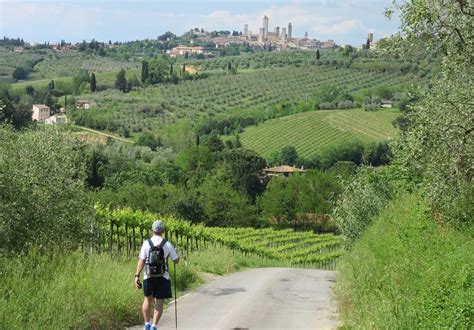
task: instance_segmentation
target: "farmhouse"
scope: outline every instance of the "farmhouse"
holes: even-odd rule
[[[81,109],[79,108],[86,109],[90,109],[91,103],[91,101],[89,100],[77,100],[75,103],[77,109]]]
[[[296,173],[303,173],[307,171],[303,169],[299,169],[293,166],[286,165],[282,165],[280,166],[264,169],[264,172],[269,176],[275,176],[282,175],[286,177],[287,177]]]
[[[66,115],[62,114],[56,114],[58,115],[54,115],[45,120],[45,124],[56,125],[60,125],[67,124],[68,122]]]
[[[381,107],[384,108],[392,108],[394,103],[393,101],[384,99],[382,100],[381,101]]]
[[[202,54],[204,49],[202,49],[204,48],[199,46],[195,47],[191,47],[185,46],[180,45],[180,46],[175,47],[172,49],[167,51],[170,57],[186,56],[186,54],[190,55],[191,54]]]
[[[34,121],[43,122],[50,117],[50,108],[47,106],[43,104],[33,104],[32,109],[32,120]]]

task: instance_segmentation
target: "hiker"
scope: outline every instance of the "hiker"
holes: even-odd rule
[[[179,258],[173,246],[167,240],[162,237],[165,229],[163,222],[158,220],[153,223],[152,228],[154,234],[151,239],[144,241],[141,247],[135,275],[135,285],[139,290],[142,286],[140,279],[140,274],[143,268],[145,268],[143,285],[144,297],[144,301],[142,306],[142,310],[145,324],[144,330],[155,330],[163,312],[163,300],[172,297],[171,282],[170,280],[167,259],[169,255],[175,264],[179,262]],[[153,303],[153,298],[155,301],[155,307],[153,317],[153,323],[150,325],[150,308]]]

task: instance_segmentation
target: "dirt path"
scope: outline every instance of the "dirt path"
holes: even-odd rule
[[[238,273],[216,279],[193,292],[178,299],[178,329],[334,329],[339,325],[335,303],[332,297],[332,286],[335,280],[335,272],[307,269],[275,268],[261,268]],[[170,304],[159,324],[159,329],[175,329],[175,315],[174,304]],[[143,329],[142,325],[131,329]]]
[[[109,134],[99,131],[95,130],[82,126],[75,125],[71,125],[72,127],[80,129],[86,131],[90,132],[104,136],[123,142],[134,144],[134,141],[129,140],[124,138],[119,137]]]

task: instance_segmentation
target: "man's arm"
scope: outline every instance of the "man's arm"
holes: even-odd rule
[[[145,264],[145,260],[140,258],[139,257],[138,261],[135,274],[135,285],[138,289],[141,288],[140,278],[140,274],[143,269]]]

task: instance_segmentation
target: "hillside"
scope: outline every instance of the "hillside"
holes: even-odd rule
[[[360,93],[380,85],[386,85],[398,88],[418,79],[415,75],[391,72],[377,72],[348,68],[338,68],[311,65],[303,67],[290,67],[263,69],[234,74],[216,74],[204,79],[187,81],[176,84],[162,84],[139,89],[128,93],[122,93],[116,90],[109,90],[82,96],[97,103],[97,109],[107,114],[107,118],[102,118],[96,122],[97,126],[92,128],[100,129],[107,126],[122,126],[133,132],[142,131],[153,131],[178,119],[186,118],[195,122],[200,119],[222,116],[237,116],[249,118],[278,117],[302,103],[309,102],[318,88],[329,85],[337,87],[346,93]],[[98,77],[98,84],[102,80]]]
[[[357,139],[363,142],[382,141],[397,136],[397,129],[390,123],[399,115],[399,111],[394,109],[371,112],[358,109],[352,110],[336,110],[307,112],[271,120],[260,125],[247,128],[241,135],[241,141],[245,147],[256,151],[262,155],[267,157],[286,146],[294,146],[300,155],[304,157],[314,156],[328,147]]]

